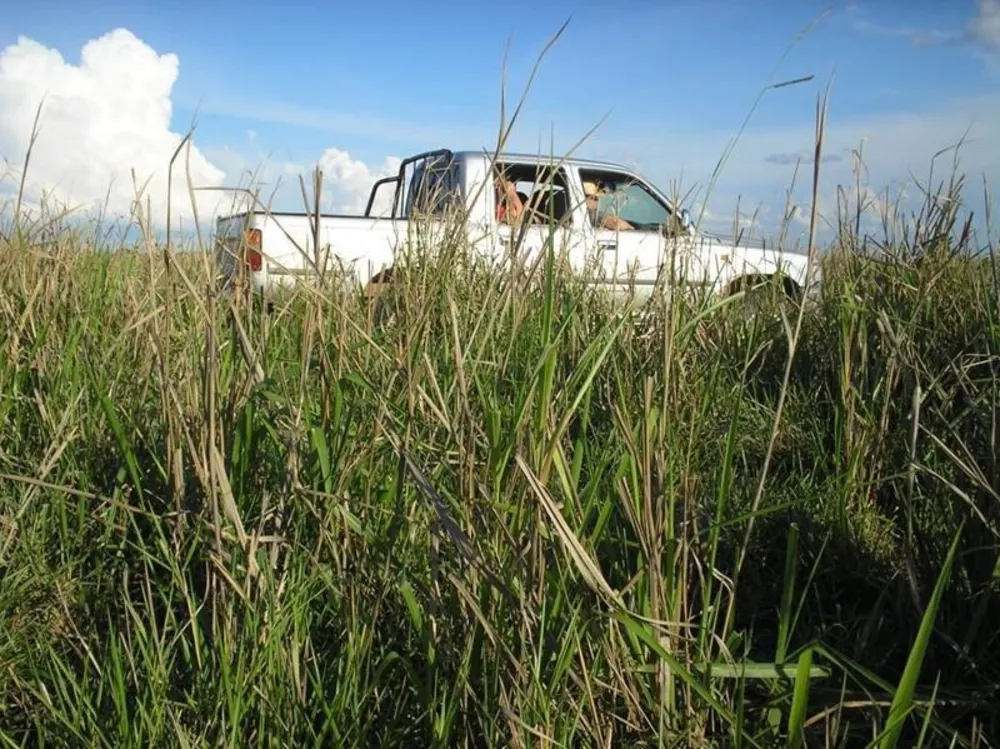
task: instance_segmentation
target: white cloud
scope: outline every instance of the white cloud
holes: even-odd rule
[[[336,147],[326,148],[314,162],[308,163],[289,160],[272,160],[265,152],[257,151],[252,153],[227,147],[207,149],[209,157],[224,168],[230,177],[227,186],[252,190],[267,209],[279,211],[305,211],[300,180],[304,182],[310,211],[312,207],[313,170],[318,167],[322,173],[321,208],[324,212],[361,213],[365,208],[374,182],[383,177],[397,174],[401,159],[395,156],[387,156],[381,164],[370,165],[361,159],[355,158],[347,151]],[[388,187],[379,190],[372,212],[379,216],[391,207],[393,191]],[[236,198],[237,206],[232,205],[232,199],[222,208],[224,212],[235,209],[242,210],[248,198],[244,196]]]
[[[390,156],[379,166],[372,168],[360,160],[352,159],[348,152],[335,148],[327,148],[319,159],[318,164],[323,176],[323,189],[327,194],[327,199],[322,202],[331,210],[350,213],[360,213],[365,209],[371,188],[375,181],[383,177],[394,175],[398,172],[401,161],[398,157]],[[393,191],[387,187],[380,190],[372,210],[375,215],[382,214],[391,207]]]
[[[227,145],[219,147],[206,147],[205,156],[226,173],[225,192],[219,193],[226,196],[221,200],[217,212],[226,213],[251,207],[248,196],[243,191],[248,190],[255,193],[257,198],[264,206],[273,210],[298,210],[301,205],[300,191],[298,185],[300,175],[308,179],[308,167],[291,160],[272,160],[260,151],[250,151]],[[289,196],[298,202],[289,206]]]
[[[980,218],[983,179],[993,193],[1000,191],[1000,139],[996,138],[996,122],[1000,121],[1000,94],[989,94],[930,103],[924,108],[892,113],[846,117],[838,113],[837,88],[834,84],[828,108],[823,154],[839,156],[835,161],[824,158],[820,168],[820,193],[831,197],[819,204],[824,216],[836,205],[837,186],[849,190],[858,182],[856,152],[861,149],[860,179],[863,187],[880,195],[887,187],[894,197],[904,186],[908,194],[904,209],[914,208],[922,200],[916,182],[923,186],[949,179],[955,157],[958,161],[957,171],[967,176],[965,199],[974,205]],[[600,152],[602,157],[620,161],[620,154],[640,150],[643,154],[641,171],[669,192],[669,183],[683,173],[683,183],[677,189],[691,207],[705,201],[713,216],[713,226],[722,230],[732,224],[738,203],[741,213],[752,214],[762,205],[757,224],[768,231],[776,230],[782,221],[790,187],[792,203],[809,205],[813,172],[812,160],[815,123],[808,121],[776,127],[755,127],[752,120],[725,164],[711,193],[707,193],[710,177],[732,133],[725,130],[657,132],[655,139],[625,132],[612,139],[597,139],[584,150]],[[934,159],[936,153],[957,144],[966,138],[957,152],[947,151]],[[798,166],[788,155],[807,156]]]
[[[960,44],[967,45],[992,68],[998,64],[998,53],[1000,53],[1000,0],[974,0],[975,12],[962,29],[921,29],[910,26],[888,25],[875,22],[869,19],[864,8],[856,4],[847,6],[846,12],[853,29],[859,33],[882,36],[906,37],[917,46],[928,47],[941,44]]]
[[[165,221],[168,163],[183,136],[170,130],[172,88],[178,76],[179,62],[175,54],[160,54],[126,29],[118,29],[84,44],[78,66],[65,61],[58,51],[24,36],[0,53],[0,154],[20,171],[29,142],[38,105],[42,104],[38,135],[31,156],[26,180],[27,198],[36,200],[45,193],[71,208],[100,209],[106,205],[108,217],[129,215],[137,186],[144,187],[152,206],[154,223],[161,224]],[[192,145],[189,156],[183,151],[174,164],[171,215],[189,219],[192,214],[187,184],[187,172],[195,186],[221,185],[226,175]],[[199,215],[206,216],[220,199],[217,193],[205,192],[198,196]]]
[[[977,11],[975,15],[967,24],[966,31],[969,38],[978,43],[988,50],[1000,53],[1000,0],[977,0]]]
[[[151,199],[156,223],[165,220],[168,163],[183,136],[170,130],[173,90],[180,64],[175,54],[160,54],[126,29],[118,29],[85,44],[78,66],[64,60],[58,51],[23,37],[0,53],[0,153],[10,164],[5,183],[14,187],[29,142],[39,101],[43,103],[39,132],[28,168],[27,201],[34,205],[46,194],[71,207],[106,209],[109,217],[128,216],[136,196],[131,171]],[[260,187],[260,200],[275,208],[302,210],[299,176],[310,191],[312,166],[288,160],[253,159],[243,150],[224,147],[202,151],[192,145],[190,155],[190,177],[194,187]],[[396,173],[401,159],[391,156],[373,167],[333,146],[325,150],[316,161],[324,176],[322,203],[325,211],[362,212],[375,179]],[[186,175],[185,153],[175,161],[171,211],[174,217],[189,219],[192,215]],[[197,193],[199,218],[209,221],[216,212],[226,212],[246,200],[237,193],[206,191]],[[380,191],[375,211],[388,207],[392,190]],[[254,149],[258,140],[255,130],[245,132],[247,150]]]
[[[913,191],[902,184],[877,190],[865,184],[841,185],[838,189],[824,191],[817,195],[817,221],[819,225],[828,228],[836,226],[840,219],[851,221],[860,216],[865,225],[877,225],[884,221],[890,223],[900,220],[914,195]],[[811,201],[793,203],[791,219],[795,222],[807,227],[810,223]]]
[[[824,163],[820,172],[841,176],[850,175],[853,165],[852,152],[863,146],[864,163],[877,180],[904,178],[911,169],[924,170],[935,152],[953,145],[968,135],[960,151],[963,160],[977,169],[1000,170],[1000,142],[995,137],[995,124],[1000,113],[1000,95],[990,94],[935,103],[923,110],[863,116],[844,117],[839,112],[835,85],[828,105],[823,147],[824,156],[835,154],[842,156],[838,161]],[[814,149],[815,125],[811,120],[782,127],[757,128],[752,125],[742,134],[722,172],[722,179],[747,184],[771,183],[791,177],[796,167],[793,160],[769,157],[787,154],[804,154],[810,162]],[[670,160],[672,173],[682,170],[699,178],[711,173],[731,133],[724,131],[661,134],[648,145],[647,154]],[[811,176],[812,167],[803,163],[798,168],[799,180]]]

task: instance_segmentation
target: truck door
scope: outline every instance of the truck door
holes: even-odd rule
[[[638,296],[649,296],[657,284],[684,283],[700,283],[704,272],[702,257],[689,251],[687,240],[670,205],[634,175],[607,170],[581,169],[580,175],[585,201],[584,213],[590,238],[588,244],[593,267],[599,268],[602,276],[598,282],[614,286],[616,294],[634,293]],[[665,272],[672,258],[674,275]]]
[[[566,167],[540,162],[536,163],[499,163],[494,166],[493,204],[499,242],[497,249],[501,257],[509,260],[510,252],[516,251],[524,267],[531,268],[540,262],[551,246],[557,256],[566,266],[576,268],[583,251],[585,237],[579,225],[578,214],[573,209],[572,194],[568,188]],[[506,185],[511,185],[517,196],[516,201],[505,199]]]

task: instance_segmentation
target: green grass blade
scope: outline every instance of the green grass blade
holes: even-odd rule
[[[913,697],[930,641],[935,619],[946,587],[951,575],[951,571],[964,525],[964,520],[955,534],[922,619],[917,636],[913,644],[902,676],[897,687],[891,704],[887,721],[887,728],[880,744],[881,749],[893,749],[899,740],[905,720],[913,704]]]
[[[796,672],[792,704],[789,712],[788,725],[788,737],[787,746],[791,749],[797,749],[802,745],[804,725],[808,706],[808,697],[812,666],[812,660],[813,652],[812,648],[807,648],[800,655]]]
[[[736,714],[718,700],[708,685],[703,683],[663,647],[656,636],[651,632],[646,624],[634,618],[629,612],[621,610],[611,613],[612,618],[620,622],[636,637],[648,646],[660,658],[667,663],[672,673],[700,697],[723,719],[732,727],[740,727]],[[754,746],[760,746],[753,738],[739,730],[743,740]]]

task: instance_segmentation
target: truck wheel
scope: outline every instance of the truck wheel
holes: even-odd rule
[[[744,292],[743,306],[748,312],[757,313],[768,308],[770,295],[776,291],[773,286],[776,277],[767,275],[750,275],[740,277],[731,282],[727,287],[726,296],[740,292]],[[801,300],[802,294],[801,287],[793,280],[781,274],[778,279],[780,287],[778,303],[791,302],[797,303]]]
[[[391,301],[383,296],[384,292],[388,290],[394,278],[393,268],[391,267],[374,275],[365,286],[363,290],[364,302],[367,307],[367,313],[370,325],[374,327],[382,327],[392,318],[391,309],[392,305]]]
[[[371,300],[380,295],[385,288],[393,279],[394,268],[390,267],[375,274],[366,285],[364,289],[364,294],[366,299]]]

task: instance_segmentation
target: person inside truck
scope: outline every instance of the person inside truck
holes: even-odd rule
[[[586,202],[587,213],[593,226],[612,230],[630,230],[634,228],[629,222],[605,210],[600,210],[600,197],[608,193],[605,188],[590,180],[584,180],[583,185]]]
[[[504,224],[513,225],[517,223],[523,213],[526,200],[516,189],[515,185],[498,174],[495,179],[495,183],[497,202],[497,221]]]

